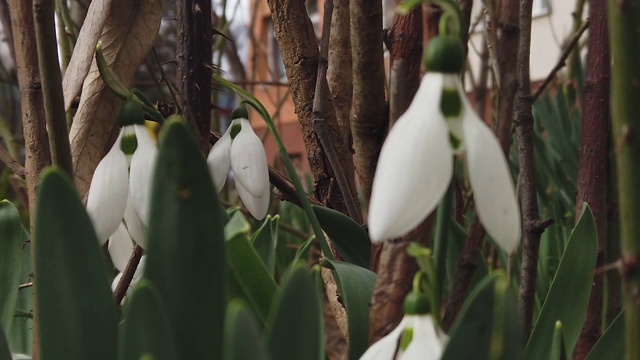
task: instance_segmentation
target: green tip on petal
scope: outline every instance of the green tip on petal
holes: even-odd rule
[[[426,295],[418,292],[411,292],[405,297],[403,305],[404,309],[405,315],[422,315],[430,313],[429,301]]]
[[[430,39],[425,50],[424,62],[428,71],[447,73],[460,73],[464,67],[465,61],[465,51],[459,37],[454,35],[442,35]]]
[[[122,105],[119,111],[118,116],[118,121],[121,126],[136,125],[144,125],[144,117],[145,113],[140,103],[130,98]]]
[[[400,340],[400,348],[402,351],[406,351],[413,339],[413,328],[405,328],[402,333]]]
[[[458,90],[454,88],[443,88],[440,103],[440,107],[441,111],[445,118],[458,117],[462,114],[463,105]]]
[[[230,133],[231,139],[235,139],[239,132],[241,131],[242,127],[240,123],[232,123]]]
[[[137,138],[135,134],[127,134],[129,135],[124,135],[121,140],[120,147],[123,153],[130,156],[133,155],[136,150],[138,146],[138,142]]]
[[[243,105],[241,105],[233,110],[232,115],[232,120],[235,119],[243,118],[244,119],[248,119],[248,112],[245,106]]]

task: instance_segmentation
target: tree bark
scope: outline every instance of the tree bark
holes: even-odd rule
[[[578,192],[576,202],[576,216],[580,217],[583,201],[589,205],[593,213],[596,225],[598,238],[598,253],[595,269],[604,266],[606,245],[607,199],[609,124],[610,62],[606,5],[603,1],[593,0],[589,4],[590,18],[587,62],[584,91],[582,133],[578,175]],[[584,326],[574,353],[574,359],[584,359],[600,337],[603,311],[603,290],[604,274],[595,274]]]
[[[282,53],[294,105],[300,123],[306,150],[312,174],[315,180],[315,187],[314,192],[317,199],[328,206],[342,212],[347,213],[344,201],[336,183],[328,161],[313,129],[312,116],[313,102],[316,82],[319,53],[318,45],[312,23],[307,15],[304,2],[293,0],[268,0],[268,4],[271,11],[277,41]],[[326,110],[325,119],[333,144],[341,162],[353,193],[353,197],[357,202],[352,157],[347,145],[343,140],[343,135],[338,124],[333,106],[328,97],[325,97],[326,104],[321,106]]]
[[[198,143],[204,155],[209,151],[209,136],[211,125],[211,91],[212,73],[211,69],[212,49],[211,1],[205,0],[195,0],[191,1],[176,1],[178,28],[177,40],[178,44],[177,55],[177,76],[181,97],[181,106],[182,114],[196,131]]]
[[[382,1],[356,0],[350,0],[352,58],[353,64],[353,101],[351,115],[351,128],[355,153],[356,170],[365,201],[368,203],[370,195],[378,158],[386,129],[387,117],[385,91],[385,80],[383,54],[382,23]]]
[[[531,330],[536,282],[540,237],[543,230],[539,217],[535,181],[535,170],[534,155],[532,101],[530,85],[530,55],[532,4],[532,0],[521,0],[519,20],[520,28],[519,46],[517,61],[517,74],[518,86],[514,106],[514,120],[516,124],[520,167],[519,181],[521,196],[521,209],[523,220],[523,243],[519,300],[519,308],[523,323],[525,338],[527,338]]]
[[[9,5],[12,29],[13,30],[17,72],[21,98],[21,106],[26,158],[25,163],[25,174],[27,189],[30,219],[30,233],[32,252],[36,244],[35,224],[37,187],[42,170],[51,163],[48,138],[44,113],[43,97],[40,80],[37,49],[32,6],[32,0],[10,0]],[[37,310],[34,297],[33,319],[34,323],[34,341],[32,359],[38,360]]]
[[[352,138],[351,133],[350,116],[352,104],[353,89],[352,74],[352,59],[351,48],[350,27],[349,0],[333,0],[334,4],[333,17],[331,25],[331,35],[328,60],[329,64],[327,72],[327,79],[331,96],[340,130],[343,135],[343,141],[351,147]]]
[[[518,87],[517,70],[518,46],[520,31],[518,20],[520,10],[516,3],[505,0],[500,1],[500,7],[498,23],[501,35],[499,39],[498,50],[501,55],[498,60],[499,77],[500,81],[498,100],[498,119],[496,129],[496,133],[505,154],[508,154],[512,139],[511,131],[513,115],[514,99]]]

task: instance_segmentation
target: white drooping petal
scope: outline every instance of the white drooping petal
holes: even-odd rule
[[[463,121],[464,141],[466,145],[466,161],[468,168],[469,178],[473,193],[477,214],[486,231],[503,250],[510,255],[516,248],[520,238],[521,224],[520,212],[508,166],[507,161],[497,138],[489,127],[476,115],[465,98],[465,116]]]
[[[147,227],[143,224],[141,219],[137,212],[133,206],[131,197],[129,197],[127,205],[125,209],[124,217],[124,221],[127,229],[133,241],[140,245],[144,249],[146,249],[146,233]]]
[[[266,189],[263,189],[263,195],[259,197],[254,196],[246,190],[240,182],[236,181],[235,183],[237,192],[246,208],[248,209],[252,216],[258,220],[262,220],[266,215],[268,211],[269,207],[270,197],[270,187],[268,182],[266,185]]]
[[[116,230],[122,221],[128,196],[129,186],[129,182],[128,163],[126,157],[120,148],[120,141],[122,137],[122,130],[116,141],[111,149],[98,165],[94,173],[88,194],[87,203],[87,211],[92,221],[98,240],[102,246]]]
[[[399,339],[408,322],[407,317],[404,317],[397,327],[384,337],[369,347],[365,353],[361,356],[360,360],[390,360],[394,359],[398,349]]]
[[[123,272],[131,256],[134,246],[133,242],[124,224],[122,222],[115,233],[109,238],[108,249],[112,262],[118,271]]]
[[[131,159],[130,173],[130,188],[132,204],[141,219],[143,224],[148,224],[153,175],[158,152],[157,148],[144,125],[134,125],[138,146]]]
[[[413,330],[413,335],[412,340],[404,352],[398,358],[401,360],[412,360],[416,359],[425,360],[440,360],[445,347],[447,336],[443,334],[436,328],[431,315],[418,315],[416,316],[410,316]]]
[[[243,188],[255,197],[260,197],[264,196],[265,188],[268,188],[269,180],[267,159],[263,144],[258,136],[256,135],[247,119],[240,119],[241,129],[232,141],[230,159],[231,157],[231,167],[234,172],[236,184],[241,183]]]
[[[375,243],[404,235],[419,225],[435,208],[444,194],[452,177],[453,165],[453,157],[448,139],[448,130],[440,111],[440,101],[442,86],[442,74],[427,72],[410,106],[395,124],[382,147],[373,184],[369,207],[368,224],[371,240]]]
[[[219,140],[214,144],[209,153],[207,158],[207,162],[210,174],[217,192],[221,191],[227,179],[229,171],[231,167],[231,160],[230,156],[232,141],[230,134],[231,129],[234,123],[233,121],[230,126]]]

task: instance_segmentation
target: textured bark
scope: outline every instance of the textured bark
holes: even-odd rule
[[[191,1],[176,1],[178,26],[177,43],[177,77],[179,85],[182,114],[196,131],[198,142],[203,153],[207,153],[209,149],[209,136],[211,125],[211,81],[212,37],[211,14],[211,0],[195,0]]]
[[[519,46],[517,61],[517,71],[518,87],[515,99],[514,110],[514,120],[516,124],[517,132],[520,171],[519,180],[521,195],[521,209],[523,220],[523,243],[519,300],[519,308],[523,323],[525,339],[531,330],[539,251],[539,244],[541,233],[543,229],[540,224],[535,183],[535,167],[534,158],[532,102],[529,71],[530,62],[531,23],[532,13],[532,0],[521,0],[519,20],[520,28]]]
[[[331,35],[328,60],[329,64],[327,72],[327,79],[331,95],[331,99],[334,105],[337,120],[343,135],[343,141],[348,144],[352,142],[351,134],[350,117],[353,92],[352,73],[352,59],[351,50],[350,27],[349,0],[333,0],[334,5],[333,16],[331,27]]]
[[[511,1],[501,0],[498,23],[501,35],[499,40],[498,49],[499,56],[498,63],[500,78],[498,101],[498,116],[496,129],[496,133],[504,151],[507,155],[512,141],[511,129],[512,125],[513,113],[514,99],[518,86],[517,74],[516,70],[518,51],[518,45],[520,30],[518,21],[519,11],[517,4]]]
[[[606,244],[607,198],[609,123],[610,63],[606,5],[603,1],[593,0],[589,2],[590,15],[589,36],[583,107],[582,134],[578,175],[578,192],[576,202],[577,208],[576,215],[580,217],[583,201],[589,205],[594,215],[598,237],[598,254],[595,269],[604,266]],[[574,353],[574,359],[584,359],[601,335],[603,307],[603,290],[604,274],[595,275],[583,329]]]
[[[385,38],[385,42],[390,54],[390,65],[391,69],[390,78],[390,118],[392,123],[408,108],[420,84],[421,79],[420,72],[423,49],[422,43],[423,38],[422,7],[416,7],[412,12],[405,16],[396,14],[393,23],[387,33]]]
[[[26,157],[25,164],[25,174],[27,189],[31,229],[30,235],[32,251],[37,242],[35,230],[36,198],[37,188],[41,172],[50,162],[50,155],[39,72],[38,58],[32,9],[32,1],[26,0],[10,0],[9,5],[16,57],[16,65],[20,90],[22,118]],[[34,297],[33,319],[34,323],[34,342],[32,358],[38,360],[38,351],[37,310]]]
[[[315,180],[315,197],[328,206],[344,213],[347,211],[325,155],[313,130],[312,117],[312,110],[317,74],[319,51],[312,23],[307,15],[304,2],[291,0],[268,0],[268,4],[272,14],[276,38],[282,53],[291,93],[294,104],[300,123],[306,150],[312,174]],[[326,110],[325,119],[335,149],[340,158],[351,189],[355,189],[353,166],[351,155],[346,144],[343,140],[343,135],[337,122],[333,105],[327,97],[326,102],[322,107]],[[355,191],[352,196],[356,199]]]
[[[371,2],[367,0],[350,0],[352,58],[353,64],[353,101],[351,115],[351,127],[355,152],[356,171],[365,201],[368,203],[379,154],[386,128],[387,121],[385,91],[385,81],[382,40],[382,3],[378,1]]]
[[[414,259],[408,256],[406,250],[411,241],[419,241],[424,244],[428,242],[433,217],[429,217],[417,230],[400,239],[386,242],[381,246],[374,246],[372,250],[372,269],[378,273],[370,308],[370,328],[369,339],[372,343],[389,333],[401,320],[404,313],[403,302],[406,295],[411,289],[413,276],[418,269]],[[420,82],[420,67],[422,56],[422,7],[419,7],[406,16],[395,15],[386,37],[385,41],[390,52],[391,62],[390,123],[394,123],[401,114],[407,109],[413,98]]]

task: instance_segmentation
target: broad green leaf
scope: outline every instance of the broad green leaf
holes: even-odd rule
[[[363,230],[361,226],[347,216],[338,211],[323,207],[314,205],[312,207],[322,228],[331,239],[338,252],[345,261],[365,268],[369,268],[370,255],[371,251],[371,242],[367,233]]]
[[[312,236],[306,240],[299,248],[296,254],[292,263],[296,263],[301,259],[303,255],[305,255],[310,248],[313,243],[316,237]]]
[[[11,331],[8,335],[10,347],[14,353],[31,354],[33,349],[33,332],[34,324],[33,319],[30,315],[33,307],[33,291],[31,287],[27,287],[18,291],[18,295],[15,308],[16,315],[12,323]],[[29,235],[23,228],[23,236],[24,242],[19,255],[22,258],[19,283],[27,283],[33,280],[32,262],[31,259],[31,242],[25,241],[29,239]]]
[[[222,221],[223,211],[211,180],[206,162],[186,125],[181,120],[171,120],[166,123],[163,129],[153,183],[148,238],[148,252],[144,276],[156,286],[161,301],[167,312],[178,355],[180,359],[217,358],[222,357],[222,339],[226,298],[226,274],[225,245]]]
[[[570,237],[552,283],[529,340],[525,349],[524,359],[548,359],[550,355],[553,332],[556,321],[561,321],[563,328],[563,335],[566,353],[571,354],[579,337],[582,328],[592,283],[597,251],[597,237],[595,223],[590,209],[585,203],[582,215]]]
[[[435,295],[439,297],[444,291],[447,269],[447,263],[448,245],[451,240],[449,239],[451,227],[454,196],[453,189],[453,181],[450,185],[437,210],[437,214],[433,240],[433,254],[437,277],[437,286],[438,294]]]
[[[272,216],[268,214],[261,227],[253,234],[251,241],[253,246],[268,270],[270,274],[274,275],[275,267],[277,240],[279,216],[270,217]]]
[[[373,292],[377,275],[369,270],[352,264],[336,261],[325,260],[322,265],[331,269],[340,291],[341,298],[346,310],[348,319],[349,343],[349,359],[359,359],[368,347],[369,325],[369,305]]]
[[[267,352],[256,323],[251,314],[245,307],[241,300],[232,300],[228,306],[225,322],[224,360],[267,360]]]
[[[243,234],[247,235],[251,232],[251,227],[248,221],[240,211],[234,211],[230,219],[226,224],[224,228],[225,239],[230,239],[239,234]]]
[[[14,315],[18,293],[18,289],[22,267],[22,258],[21,253],[24,234],[20,219],[20,215],[16,208],[8,201],[2,200],[0,203],[0,326],[6,334],[10,333],[11,326]]]
[[[148,279],[141,279],[133,291],[127,305],[126,313],[119,338],[119,358],[125,360],[138,360],[144,356],[152,356],[156,360],[172,360],[177,358],[175,346],[165,308],[162,304],[155,286]]]
[[[99,244],[91,222],[73,186],[61,170],[54,168],[45,171],[41,179],[38,196],[35,230],[37,237],[33,239],[35,255],[35,283],[37,287],[38,323],[40,347],[39,352],[41,360],[62,359],[74,360],[99,359],[112,360],[116,358],[117,328],[117,314]]]
[[[517,294],[515,288],[509,284],[509,279],[501,273],[494,273],[482,279],[480,283],[473,289],[466,301],[450,334],[450,340],[441,359],[503,359],[507,360],[519,358],[522,352],[522,328],[517,307]]]
[[[594,346],[585,360],[622,360],[624,357],[624,309],[614,320],[602,335],[598,342]]]
[[[0,329],[0,360],[12,360],[12,358],[7,339],[3,330],[1,326]]]
[[[274,301],[269,316],[266,338],[268,342],[271,359],[286,360],[302,360],[311,359],[318,360],[323,359],[320,349],[322,349],[324,341],[322,330],[323,317],[320,306],[319,295],[311,275],[307,269],[301,266],[294,266],[290,271]]]
[[[563,338],[562,323],[559,321],[557,321],[554,328],[551,349],[550,359],[555,360],[567,360],[567,355],[565,351],[564,339]]]
[[[233,296],[242,296],[252,308],[262,324],[266,322],[267,318],[277,287],[273,278],[251,245],[247,236],[243,234],[239,234],[226,242],[227,255],[227,259],[231,274],[242,294],[230,294]]]

